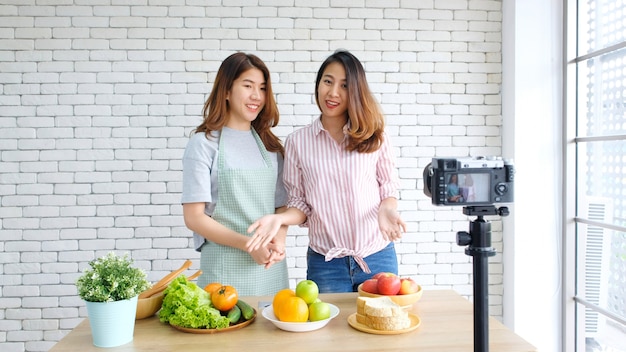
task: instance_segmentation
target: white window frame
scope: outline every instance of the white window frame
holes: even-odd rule
[[[626,41],[621,43],[586,54],[578,56],[577,47],[578,18],[577,14],[578,0],[566,0],[564,28],[565,37],[564,100],[564,169],[563,202],[564,206],[563,229],[564,233],[563,240],[564,257],[563,262],[563,315],[562,322],[563,330],[562,351],[585,351],[585,338],[587,333],[582,325],[577,323],[587,307],[601,315],[626,325],[624,319],[578,295],[577,288],[577,281],[578,271],[581,267],[577,261],[577,238],[581,235],[578,231],[577,227],[583,224],[587,226],[594,226],[601,229],[620,231],[624,232],[625,228],[590,219],[584,214],[577,214],[578,191],[577,178],[577,155],[579,143],[616,140],[624,140],[625,136],[604,136],[582,137],[577,135],[576,127],[578,119],[577,112],[577,64],[591,58],[626,47]]]

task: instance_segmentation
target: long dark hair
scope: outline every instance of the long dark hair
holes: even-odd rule
[[[229,105],[226,98],[228,93],[232,88],[233,82],[245,71],[255,68],[260,70],[263,74],[266,85],[266,100],[265,105],[251,125],[258,134],[268,151],[284,153],[284,148],[280,140],[271,130],[271,128],[277,126],[279,122],[279,112],[273,95],[269,70],[263,61],[255,55],[238,52],[231,55],[224,60],[220,66],[211,92],[203,107],[203,122],[193,131],[197,133],[202,132],[208,136],[211,131],[221,130],[225,126],[229,109]]]
[[[348,97],[348,118],[350,122],[350,128],[348,132],[349,140],[346,149],[350,151],[355,151],[367,153],[373,152],[379,149],[382,144],[385,124],[384,117],[378,103],[371,92],[368,85],[364,69],[360,61],[352,54],[344,50],[338,50],[324,61],[317,74],[315,89],[315,96],[317,104],[321,111],[318,94],[318,88],[325,69],[330,63],[337,62],[342,64],[346,72],[346,76]]]

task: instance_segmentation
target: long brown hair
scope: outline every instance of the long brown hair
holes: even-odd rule
[[[330,63],[337,62],[342,64],[346,72],[346,77],[348,97],[348,118],[350,122],[350,128],[348,132],[349,139],[346,150],[368,153],[378,150],[382,144],[385,124],[384,117],[378,103],[371,92],[366,79],[365,71],[360,61],[352,54],[347,51],[339,50],[327,58],[321,66],[317,74],[315,89],[315,96],[317,105],[321,109],[319,105],[318,88],[325,69]]]
[[[265,105],[256,118],[252,121],[251,125],[258,134],[268,151],[284,153],[284,148],[280,140],[271,130],[271,128],[277,126],[279,121],[279,112],[273,95],[269,70],[263,61],[255,55],[238,52],[231,55],[224,60],[220,66],[211,92],[203,107],[203,122],[193,131],[197,133],[202,132],[208,136],[211,131],[221,130],[226,125],[229,108],[229,104],[226,98],[228,93],[232,88],[233,82],[244,72],[253,68],[259,69],[263,74],[266,85],[266,98]]]

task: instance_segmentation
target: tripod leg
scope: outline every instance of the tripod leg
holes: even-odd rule
[[[487,258],[483,255],[474,255],[473,260],[474,284],[473,288],[474,322],[474,352],[488,352],[489,348],[489,324],[488,320],[489,316],[488,311],[488,284],[487,269],[488,263]]]
[[[473,286],[474,314],[474,352],[488,352],[489,348],[489,339],[488,284],[488,257],[495,255],[495,249],[491,247],[491,224],[480,215],[477,220],[470,223],[470,244],[466,249],[466,254],[473,257]]]

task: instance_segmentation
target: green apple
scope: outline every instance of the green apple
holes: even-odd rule
[[[331,312],[330,306],[327,302],[319,301],[321,302],[316,302],[309,305],[309,321],[313,322],[315,321],[324,320],[330,318]]]
[[[296,296],[301,298],[309,305],[313,303],[318,297],[319,291],[317,284],[311,280],[303,280],[297,284],[295,291]]]

